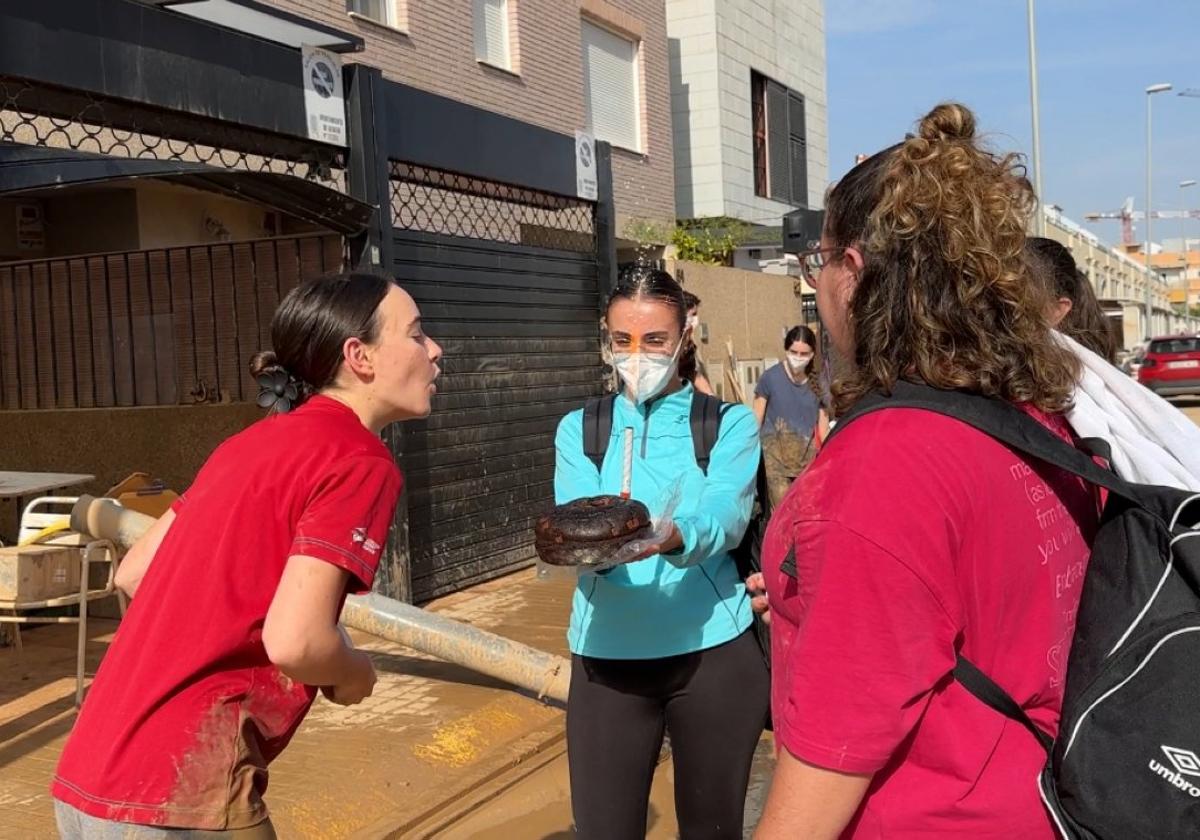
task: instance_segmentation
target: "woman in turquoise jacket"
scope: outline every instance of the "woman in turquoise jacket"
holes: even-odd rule
[[[583,410],[566,415],[557,431],[555,489],[557,502],[622,491],[625,430],[632,427],[635,439],[630,493],[655,513],[677,482],[681,492],[667,535],[639,560],[603,572],[581,574],[574,596],[568,637],[574,663],[566,718],[573,807],[577,836],[599,840],[639,840],[645,836],[649,790],[665,731],[669,733],[674,763],[676,809],[681,838],[741,838],[744,803],[751,761],[768,709],[769,675],[753,634],[750,603],[730,552],[740,543],[750,518],[760,454],[756,417],[743,405],[725,405],[706,475],[697,463],[689,419],[694,391],[680,373],[687,364],[686,308],[682,289],[667,273],[639,265],[623,271],[608,306],[606,319],[613,360],[624,387],[614,404],[611,438],[600,470],[583,451]]]

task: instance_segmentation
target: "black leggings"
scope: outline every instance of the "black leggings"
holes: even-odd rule
[[[704,651],[653,660],[613,660],[574,656],[567,712],[567,735],[573,812],[577,836],[586,840],[644,840],[650,787],[665,730],[669,733],[674,765],[675,805],[681,840],[742,840],[745,797],[753,755],[764,725],[769,704],[769,674],[753,633],[748,631],[732,641]]]

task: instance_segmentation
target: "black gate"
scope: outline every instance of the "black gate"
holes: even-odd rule
[[[603,389],[598,343],[599,286],[594,206],[585,201],[416,166],[392,163],[393,273],[418,302],[427,331],[444,347],[443,371],[431,419],[406,426],[401,461],[408,483],[408,538],[413,600],[422,601],[528,564],[532,559],[532,525],[553,502],[554,432],[561,417]]]

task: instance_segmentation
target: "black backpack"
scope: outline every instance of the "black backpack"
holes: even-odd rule
[[[718,439],[722,420],[726,411],[735,404],[725,403],[715,397],[694,391],[689,417],[695,460],[702,472],[707,475],[712,451]],[[740,577],[743,581],[752,574],[761,571],[761,549],[767,523],[765,483],[765,472],[760,458],[756,482],[756,501],[749,525],[742,540],[732,553]],[[583,452],[600,471],[610,442],[613,423],[613,410],[616,394],[588,400],[583,411]],[[756,614],[753,627],[761,650],[769,668],[770,649],[768,629]]]
[[[960,655],[953,677],[981,701],[1030,730],[1048,751],[1048,762],[1037,781],[1043,799],[1061,835],[1069,840],[1178,840],[1200,837],[1200,493],[1126,482],[1010,404],[994,399],[900,382],[889,397],[872,393],[858,402],[837,424],[838,430],[867,413],[888,408],[917,408],[937,412],[971,425],[1025,455],[1066,470],[1109,492],[1085,577],[1068,670],[1058,739],[1041,731],[1007,693]],[[1101,456],[1107,446],[1080,441]]]

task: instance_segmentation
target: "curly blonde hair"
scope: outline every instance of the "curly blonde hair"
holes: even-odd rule
[[[842,411],[871,389],[889,392],[898,379],[922,382],[937,388],[966,390],[1056,412],[1068,408],[1079,363],[1051,339],[1044,314],[1048,297],[1043,283],[1035,281],[1023,256],[1027,226],[1037,203],[1018,155],[991,153],[977,141],[974,115],[965,105],[941,103],[920,121],[917,134],[857,165],[827,196],[825,234],[837,245],[861,249],[865,264],[849,305],[849,324],[853,335],[855,371],[835,385],[835,405]]]

